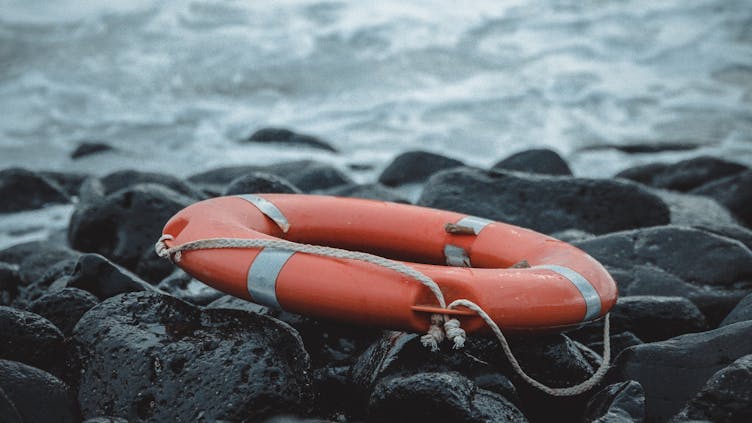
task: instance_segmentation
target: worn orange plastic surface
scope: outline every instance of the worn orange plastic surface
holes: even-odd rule
[[[586,305],[581,293],[569,280],[550,270],[508,267],[525,259],[531,265],[561,265],[576,271],[586,278],[599,294],[602,304],[599,318],[610,310],[617,298],[616,284],[606,270],[594,259],[576,247],[530,230],[498,222],[491,223],[477,235],[446,233],[445,224],[455,223],[468,215],[422,207],[378,201],[322,196],[283,194],[258,195],[271,202],[285,215],[291,226],[286,234],[270,219],[249,202],[239,197],[219,197],[194,204],[177,213],[166,225],[162,233],[174,236],[166,245],[173,246],[205,238],[281,238],[296,242],[329,246],[372,253],[401,260],[435,280],[440,286],[448,303],[463,297],[481,306],[502,329],[517,331],[549,329],[581,324],[586,312]],[[437,305],[435,298],[422,284],[398,273],[369,263],[296,253],[286,262],[277,279],[276,296],[283,309],[297,313],[392,329],[423,331],[429,326],[428,313],[433,313]],[[253,301],[247,290],[247,273],[259,249],[184,250],[179,266],[197,278],[218,289],[238,297]],[[447,243],[466,249],[473,269],[445,266],[444,248]],[[470,332],[484,328],[485,324],[470,311],[458,311],[463,329]]]

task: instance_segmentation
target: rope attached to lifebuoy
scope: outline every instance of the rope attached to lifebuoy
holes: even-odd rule
[[[169,259],[174,262],[180,262],[184,251],[211,249],[246,248],[272,248],[342,259],[359,260],[389,269],[411,278],[423,284],[434,294],[441,308],[446,309],[454,309],[458,307],[465,307],[475,312],[489,326],[499,342],[514,371],[524,380],[532,386],[552,396],[573,396],[586,392],[600,383],[609,368],[610,358],[610,329],[609,314],[606,314],[604,322],[603,357],[602,363],[593,375],[583,382],[573,386],[560,388],[550,387],[534,379],[525,373],[514,356],[504,335],[499,327],[481,307],[471,301],[464,299],[455,300],[447,306],[444,296],[438,284],[426,275],[403,263],[366,253],[276,239],[212,238],[193,241],[172,247],[166,246],[165,241],[175,239],[170,235],[162,235],[154,247],[160,257]],[[466,340],[466,333],[460,326],[459,320],[440,314],[432,314],[431,324],[426,334],[421,337],[422,344],[434,351],[439,350],[439,344],[446,338],[452,341],[454,349],[462,348]]]

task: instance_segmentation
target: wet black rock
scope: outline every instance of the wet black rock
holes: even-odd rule
[[[82,423],[130,423],[126,419],[118,417],[100,416],[102,417],[98,417],[87,419]]]
[[[137,272],[143,277],[149,277],[150,281],[157,282],[172,272],[173,267],[164,260],[160,260],[153,251],[155,243],[165,224],[173,215],[193,202],[193,200],[163,186],[151,184],[139,184],[113,193],[94,203],[81,203],[77,205],[71,219],[68,232],[68,238],[71,245],[79,251],[98,253],[117,263]],[[144,257],[153,257],[152,266],[144,267]]]
[[[194,278],[180,269],[176,269],[173,273],[157,285],[157,288],[164,292],[196,305],[208,305],[226,294],[213,288]]]
[[[709,196],[730,210],[742,223],[748,227],[752,227],[752,199],[752,170],[749,170],[703,185],[691,191],[693,194]]]
[[[609,374],[611,380],[635,380],[643,386],[646,398],[646,418],[647,422],[665,421],[680,410],[683,405],[699,391],[707,380],[716,372],[744,355],[752,354],[752,343],[748,342],[752,334],[752,320],[733,324],[706,332],[684,335],[664,341],[638,345],[624,350],[617,358]]]
[[[546,176],[515,172],[487,171],[467,168],[461,168],[441,172],[430,178],[427,182],[418,204],[426,206],[456,211],[522,226],[546,233],[551,233],[573,228],[596,234],[669,223],[670,215],[667,205],[659,198],[637,184],[622,181]]]
[[[45,171],[40,171],[39,174],[45,178],[53,181],[65,191],[69,197],[73,198],[78,196],[81,185],[91,176],[83,173],[73,172]]]
[[[0,416],[4,417],[3,423],[23,423],[23,420],[15,406],[10,399],[5,393],[1,387],[0,389]]]
[[[632,333],[628,331],[617,333],[611,333],[610,340],[611,356],[615,357],[624,350],[632,346],[642,344],[642,340]],[[590,341],[586,344],[595,351],[603,351],[603,339],[601,333],[598,333],[597,337],[590,334]]]
[[[327,164],[311,160],[302,160],[300,161],[285,162],[266,166],[239,166],[219,168],[191,176],[188,180],[206,189],[217,192],[224,192],[226,186],[236,179],[250,173],[257,172],[263,172],[273,174],[283,178],[304,192],[327,189],[341,185],[352,183],[351,178],[337,168]]]
[[[33,243],[34,249],[19,262],[19,273],[25,285],[40,283],[46,286],[59,274],[65,271],[69,266],[68,262],[79,257],[80,253],[64,246],[54,244],[43,241]]]
[[[152,184],[161,185],[187,197],[197,200],[202,200],[206,198],[205,194],[201,191],[183,180],[171,175],[161,173],[132,170],[121,170],[109,174],[99,179],[95,179],[87,180],[84,188],[87,192],[81,194],[82,201],[91,201],[92,198],[103,197],[126,188],[141,184]]]
[[[739,242],[692,228],[673,226],[663,226],[637,230],[612,233],[575,244],[606,266],[625,269],[638,265],[649,264],[660,268],[688,282],[699,285],[731,287],[749,282],[752,277],[752,252]]]
[[[124,294],[104,301],[85,314],[74,329],[74,338],[78,344],[82,371],[78,398],[84,418],[106,415],[123,417],[131,421],[189,421],[201,417],[208,420],[257,420],[263,417],[284,412],[307,412],[312,398],[308,356],[297,334],[289,327],[265,316],[236,310],[214,309],[201,309],[172,297],[154,293],[141,292]]]
[[[317,137],[305,134],[297,133],[288,129],[270,127],[258,130],[245,140],[246,142],[261,143],[266,144],[270,143],[279,144],[286,144],[296,146],[309,147],[332,152],[339,152],[333,146]]]
[[[99,302],[97,298],[90,293],[80,289],[72,288],[64,288],[64,289],[47,293],[30,304],[28,310],[41,316],[47,319],[58,327],[64,335],[70,336],[75,325],[84,313],[94,306]]]
[[[549,149],[542,148],[540,149],[532,149],[523,151],[512,155],[498,162],[492,166],[492,170],[508,170],[551,175],[572,175],[572,172],[567,163],[559,154],[554,151]]]
[[[616,333],[627,331],[631,332],[641,340],[647,342],[663,340],[687,333],[699,332],[707,329],[707,323],[705,317],[701,312],[691,301],[684,297],[650,296],[621,296],[611,312],[611,332]],[[591,324],[585,329],[581,329],[592,333],[594,337],[599,337],[602,332],[602,321]]]
[[[322,194],[345,197],[350,197],[386,201],[401,203],[409,203],[409,201],[400,193],[379,183],[373,183],[371,184],[352,184],[346,185],[321,192]]]
[[[453,350],[445,342],[440,352],[433,352],[421,345],[418,334],[388,333],[365,351],[353,366],[351,374],[353,389],[369,394],[380,381],[396,376],[404,376],[422,372],[443,372],[456,371],[473,380],[484,374],[501,372],[513,382],[519,397],[519,407],[530,420],[548,421],[552,419],[571,420],[579,418],[586,398],[578,397],[562,399],[549,396],[528,385],[512,369],[495,338],[476,336],[469,337],[463,350]],[[523,369],[531,376],[549,386],[560,387],[576,385],[590,377],[600,363],[599,357],[562,334],[538,336],[510,336],[509,342]],[[497,392],[505,395],[509,391],[505,388]]]
[[[702,156],[670,164],[649,164],[627,169],[617,174],[616,177],[630,179],[656,187],[679,191],[688,191],[715,180],[737,174],[748,169],[746,166],[709,156]]]
[[[724,207],[711,198],[700,196],[659,189],[653,189],[652,192],[663,200],[669,208],[671,215],[671,222],[673,225],[697,227],[699,228],[714,227],[722,228],[732,226],[739,227],[738,220]]]
[[[384,170],[378,178],[378,182],[387,186],[395,186],[408,183],[422,182],[434,174],[442,170],[456,167],[463,166],[462,162],[442,155],[425,151],[410,151],[398,155]]]
[[[64,337],[60,330],[52,323],[40,315],[10,307],[0,306],[0,359],[19,361],[55,373],[65,360],[64,343]]]
[[[643,422],[645,415],[645,397],[643,388],[638,382],[631,380],[607,386],[592,397],[588,403],[583,420],[586,422],[609,423],[620,423]]]
[[[599,144],[594,146],[590,146],[582,149],[579,151],[606,150],[612,149],[629,154],[638,154],[655,153],[671,151],[687,151],[694,150],[700,147],[699,143],[687,142],[655,141],[651,140],[646,142],[634,142],[626,144]]]
[[[17,168],[0,169],[0,196],[3,200],[0,204],[0,213],[8,213],[41,208],[50,204],[70,203],[70,196],[55,182],[42,176],[38,173],[29,170]]]
[[[223,193],[223,195],[232,195],[256,193],[300,193],[302,191],[283,178],[269,173],[261,172],[253,172],[239,177],[231,181]]]
[[[705,420],[719,423],[748,422],[752,421],[752,355],[747,355],[736,360],[735,362],[714,374],[700,391],[671,421],[676,422],[692,420]]]
[[[388,378],[377,385],[370,399],[368,411],[370,421],[434,421],[457,422],[527,422],[525,416],[510,402],[497,394],[477,388],[470,380],[456,373],[420,373],[403,377]]]
[[[99,299],[103,300],[122,293],[146,291],[156,291],[155,287],[146,282],[133,273],[97,254],[84,254],[77,261],[70,275],[62,277],[54,282],[50,287],[50,291],[55,291],[67,288],[75,288],[87,291]]]
[[[67,385],[52,375],[39,369],[14,361],[0,359],[0,390],[4,391],[5,395],[21,419],[20,421],[39,423],[63,423],[80,421],[75,401]],[[6,415],[0,415],[0,420],[12,422],[13,418]]]
[[[752,289],[750,282],[752,275],[752,252],[740,242],[692,228],[672,226],[664,226],[637,230],[620,232],[601,236],[574,244],[598,260],[607,267],[616,280],[622,295],[645,295],[680,296],[690,299],[705,315],[710,326],[717,325],[741,298]]]
[[[743,298],[732,310],[723,320],[720,325],[723,326],[739,322],[744,321],[752,320],[752,293]]]
[[[18,294],[18,286],[22,283],[16,267],[8,263],[0,262],[0,306],[6,306],[11,304]]]
[[[110,146],[110,145],[103,142],[89,141],[85,141],[78,144],[74,150],[70,154],[71,159],[77,159],[95,154],[114,150],[114,147]]]

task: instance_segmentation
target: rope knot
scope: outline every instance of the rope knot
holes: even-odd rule
[[[438,314],[433,314],[431,317],[431,325],[428,330],[426,334],[421,337],[421,341],[422,345],[431,349],[431,351],[435,352],[439,350],[439,344],[445,339],[445,335],[444,331],[441,326],[443,320],[443,316]]]
[[[165,234],[160,237],[155,245],[155,252],[159,257],[168,259],[174,262],[179,262],[182,257],[181,250],[174,251],[167,246],[165,242],[167,240],[172,240],[174,239],[173,235]]]
[[[453,346],[454,349],[459,349],[463,348],[466,340],[466,332],[460,327],[460,323],[458,319],[448,319],[444,324],[444,330],[447,338],[453,341],[454,345]]]

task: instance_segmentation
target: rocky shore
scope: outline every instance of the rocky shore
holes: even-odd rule
[[[98,177],[72,172],[47,172],[13,168],[0,170],[0,213],[16,213],[57,204],[74,204],[67,230],[42,241],[25,242],[0,251],[0,421],[11,422],[268,421],[362,421],[543,422],[554,421],[613,422],[752,421],[752,169],[742,165],[706,156],[675,163],[656,163],[629,169],[605,180],[574,177],[566,161],[553,151],[538,148],[503,158],[489,170],[469,167],[454,158],[417,150],[397,156],[372,183],[358,184],[343,170],[315,161],[219,168],[183,179],[171,175],[125,170]],[[605,264],[617,281],[621,297],[612,312],[613,362],[602,385],[577,397],[553,398],[537,391],[515,376],[495,340],[471,335],[464,350],[453,350],[446,344],[437,353],[420,346],[419,335],[358,327],[277,311],[230,297],[198,282],[155,255],[153,247],[166,220],[183,207],[208,197],[249,192],[315,193],[404,202],[467,213],[531,228],[574,244]],[[602,360],[601,321],[566,333],[509,337],[512,349],[529,375],[551,386],[571,386],[591,376]],[[285,132],[286,144],[323,148],[320,141]],[[74,154],[81,156],[107,151],[107,146],[84,145]],[[266,142],[272,133],[251,136],[251,142]]]

